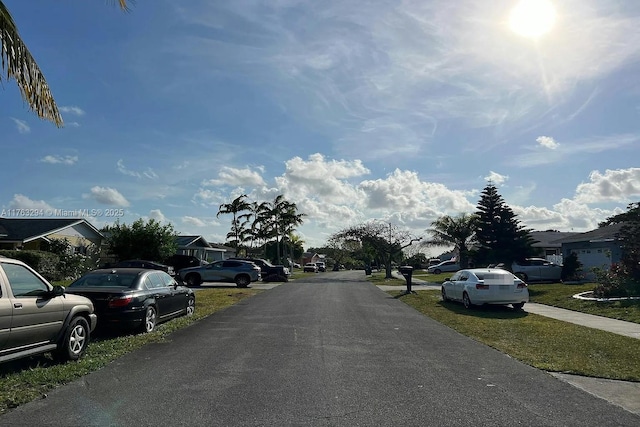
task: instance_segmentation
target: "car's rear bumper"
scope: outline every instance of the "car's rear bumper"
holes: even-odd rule
[[[124,311],[112,312],[103,312],[98,314],[99,323],[100,327],[113,327],[126,329],[131,328],[135,328],[140,325],[141,325],[144,319],[145,310],[144,306],[139,308]]]

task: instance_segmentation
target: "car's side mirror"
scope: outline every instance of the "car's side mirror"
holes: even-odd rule
[[[445,278],[444,281],[446,282],[447,281],[451,281],[451,278]]]
[[[65,291],[65,288],[62,286],[58,285],[54,285],[53,288],[52,293],[52,297],[55,297],[64,295]]]

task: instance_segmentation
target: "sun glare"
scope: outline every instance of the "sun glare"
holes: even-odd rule
[[[556,11],[553,3],[549,0],[520,0],[510,12],[509,21],[509,27],[516,33],[522,36],[530,38],[538,38],[549,32],[552,29],[556,19]]]

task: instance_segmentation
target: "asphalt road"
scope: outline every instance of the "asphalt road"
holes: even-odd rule
[[[149,345],[76,382],[51,391],[48,397],[22,406],[1,417],[0,426],[305,426],[448,426],[639,426],[639,417],[464,336],[424,316],[365,281],[362,271],[324,273],[278,286],[209,317],[172,335],[169,343]]]

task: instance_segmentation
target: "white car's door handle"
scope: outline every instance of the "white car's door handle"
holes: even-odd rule
[[[22,303],[14,303],[14,308],[19,309],[21,309],[23,307]]]

